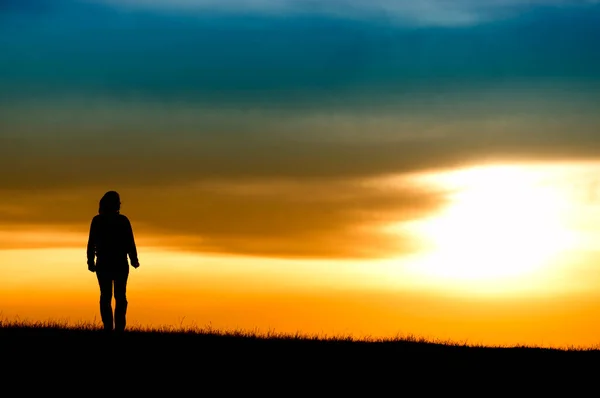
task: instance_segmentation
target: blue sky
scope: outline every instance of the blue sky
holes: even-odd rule
[[[410,2],[375,1],[363,6],[357,1],[310,2],[306,1],[166,1],[80,2],[63,0],[58,2],[32,1],[3,3],[0,48],[1,86],[5,95],[23,93],[60,95],[81,92],[114,95],[132,94],[162,98],[191,98],[215,101],[267,100],[274,97],[276,101],[325,95],[335,96],[338,91],[372,89],[382,94],[456,83],[467,85],[525,80],[597,81],[600,76],[600,55],[596,45],[600,32],[600,6],[587,2],[555,2],[554,6],[535,7],[535,2],[506,1],[482,2],[458,1],[451,8],[442,1]],[[470,23],[455,24],[447,14],[472,15]],[[336,15],[336,5],[348,12]],[[387,10],[383,19],[375,10]],[[436,22],[423,22],[433,14]]]

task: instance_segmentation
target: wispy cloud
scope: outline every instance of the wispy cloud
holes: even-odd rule
[[[339,180],[308,183],[294,180],[257,181],[244,183],[202,182],[158,187],[129,184],[108,184],[103,187],[45,191],[43,197],[33,192],[1,191],[0,205],[1,233],[19,229],[34,230],[52,229],[84,235],[97,208],[97,202],[108,186],[116,189],[122,194],[123,212],[130,217],[143,245],[155,245],[193,251],[278,257],[329,258],[361,258],[380,257],[409,252],[418,249],[418,242],[399,233],[388,233],[381,227],[386,224],[419,218],[437,209],[442,204],[442,198],[432,190],[427,190],[405,181],[392,186],[383,183]],[[28,247],[42,247],[59,244],[50,236],[44,242],[30,241]]]
[[[163,9],[198,10],[202,11],[211,10],[243,12],[292,13],[320,13],[343,16],[355,17],[381,17],[392,20],[423,25],[470,25],[507,16],[535,6],[578,6],[598,3],[597,0],[427,0],[374,0],[370,1],[358,0],[329,0],[325,1],[311,0],[93,0],[105,2],[122,7],[141,7],[157,9]]]
[[[513,86],[502,90],[489,88],[484,92],[448,94],[438,101],[428,100],[419,105],[419,97],[410,97],[411,102],[389,101],[381,110],[370,107],[275,110],[271,108],[242,108],[234,110],[199,104],[111,101],[58,102],[34,104],[28,102],[7,104],[0,110],[0,168],[8,172],[0,173],[0,186],[13,189],[60,187],[68,188],[112,183],[150,185],[176,184],[202,180],[252,181],[256,179],[351,180],[430,169],[453,167],[461,163],[474,163],[494,157],[561,158],[596,156],[599,143],[597,129],[599,117],[595,107],[598,95],[575,91],[577,87],[530,91]]]

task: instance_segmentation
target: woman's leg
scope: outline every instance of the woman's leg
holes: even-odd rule
[[[128,301],[127,303],[126,290],[128,276],[128,272],[124,272],[117,275],[115,275],[114,286],[114,292],[116,305],[115,306],[115,330],[121,332],[125,330],[126,324],[126,316]]]
[[[113,331],[113,314],[111,302],[112,302],[113,288],[113,283],[112,276],[109,272],[97,271],[96,273],[100,289],[100,312],[105,331]]]

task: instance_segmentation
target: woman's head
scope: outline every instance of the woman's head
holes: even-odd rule
[[[99,206],[99,214],[114,213],[119,213],[121,203],[119,194],[115,191],[109,191],[104,194],[100,201]]]

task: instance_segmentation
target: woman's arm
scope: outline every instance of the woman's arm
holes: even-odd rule
[[[127,218],[128,233],[129,245],[128,243],[129,250],[128,248],[128,253],[130,260],[131,264],[134,268],[138,268],[139,266],[139,262],[135,240],[132,227],[130,222]]]
[[[92,272],[96,271],[95,270],[96,244],[96,218],[94,217],[91,222],[89,236],[87,246],[87,261],[88,269]]]

